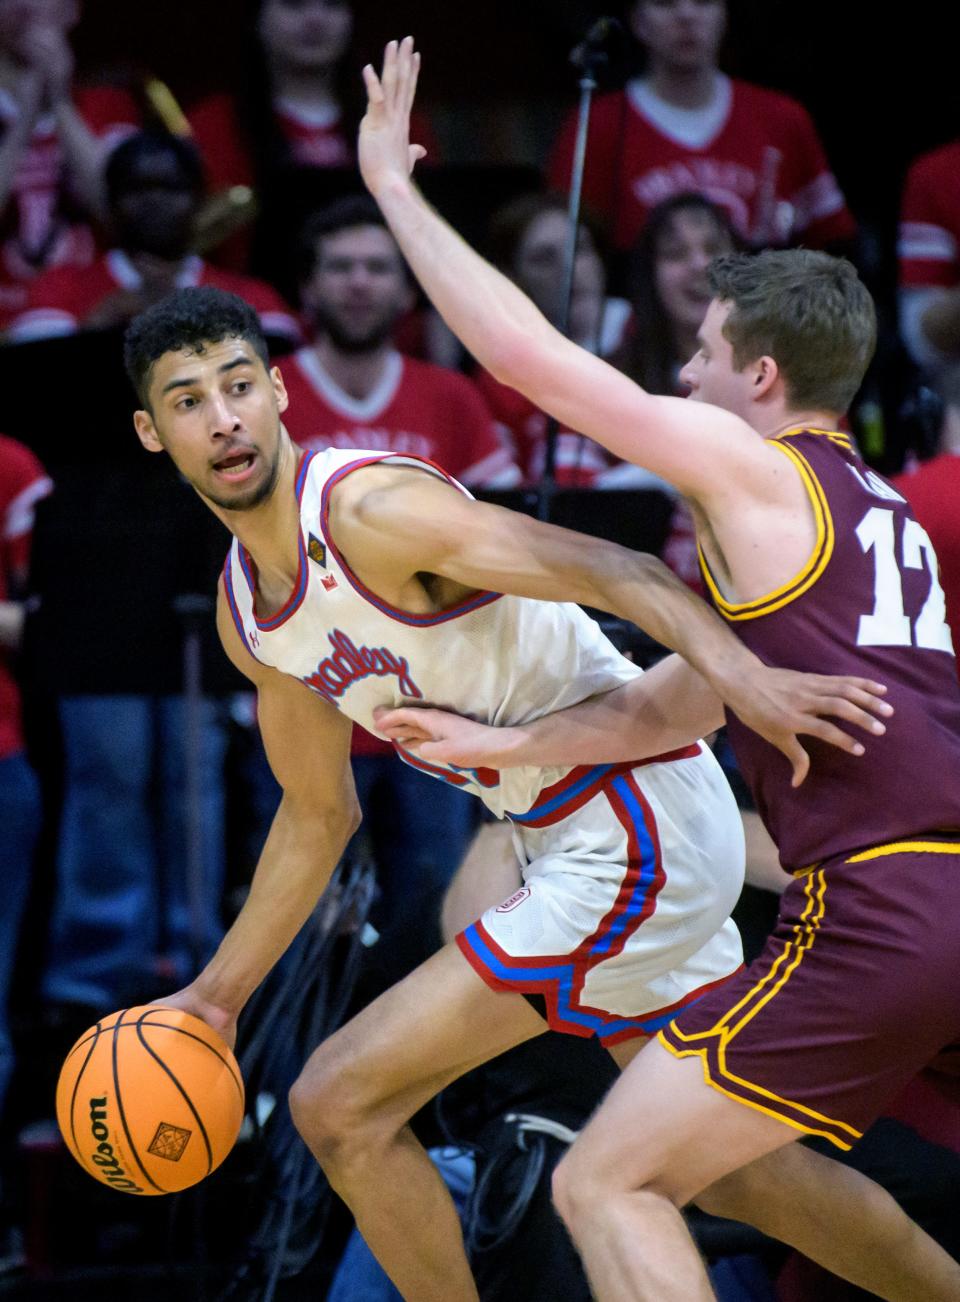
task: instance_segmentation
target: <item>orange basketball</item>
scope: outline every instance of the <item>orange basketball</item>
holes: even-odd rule
[[[224,1040],[202,1020],[181,1010],[151,1005],[121,1010],[99,1021],[81,1036],[66,1057],[57,1085],[56,1108],[59,1127],[72,1156],[100,1183],[132,1195],[157,1195],[183,1190],[202,1180],[224,1160],[236,1141],[244,1113],[244,1088],[237,1062]]]

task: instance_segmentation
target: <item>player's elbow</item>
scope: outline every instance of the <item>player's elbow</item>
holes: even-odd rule
[[[499,330],[491,346],[490,354],[486,360],[487,368],[499,382],[524,394],[539,406],[543,405],[544,395],[556,387],[556,369],[558,361],[548,332],[532,331],[519,322]]]

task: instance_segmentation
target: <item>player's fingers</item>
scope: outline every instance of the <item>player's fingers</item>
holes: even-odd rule
[[[412,173],[417,162],[426,157],[427,151],[423,146],[417,145],[411,145],[409,148],[409,170]]]
[[[883,735],[886,731],[886,725],[867,709],[863,709],[845,697],[835,696],[821,699],[814,708],[817,714],[841,718],[874,735]]]
[[[857,756],[864,754],[864,746],[840,728],[825,719],[817,717],[808,717],[795,728],[796,732],[815,737],[837,748]]]
[[[372,65],[368,64],[363,68],[362,73],[367,93],[369,104],[382,105],[384,98],[382,85]]]
[[[385,49],[382,77],[382,82],[386,107],[391,108],[395,105],[398,74],[398,57],[399,49],[397,40],[393,40],[388,43]]]
[[[409,115],[413,105],[415,98],[420,66],[420,54],[413,49],[413,37],[408,37],[405,42],[407,58],[404,73],[404,111]]]
[[[792,736],[781,748],[792,767],[791,787],[795,788],[799,787],[806,777],[809,770],[809,756],[796,737]]]
[[[882,684],[856,677],[850,677],[839,680],[838,689],[851,700],[875,713],[888,717],[894,713],[894,707],[887,701],[883,699],[886,689]]]

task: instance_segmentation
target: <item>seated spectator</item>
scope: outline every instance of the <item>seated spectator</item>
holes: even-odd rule
[[[894,485],[909,501],[918,520],[930,537],[939,563],[939,579],[945,594],[946,620],[951,632],[954,649],[960,648],[960,362],[943,374],[939,385],[944,407],[939,444],[934,456],[894,479]],[[932,572],[929,581],[936,583]]]
[[[205,162],[209,186],[215,190],[238,184],[261,186],[265,178],[288,166],[307,168],[351,167],[355,164],[357,131],[363,111],[361,72],[350,57],[354,5],[348,0],[259,0],[251,39],[250,66],[240,94],[222,93],[205,98],[188,115]],[[437,147],[427,123],[415,115],[415,136],[434,157]]]
[[[717,62],[727,16],[725,0],[633,0],[629,7],[630,28],[648,57],[643,75],[628,82],[624,90],[600,96],[594,107],[587,147],[583,195],[586,206],[607,225],[614,247],[624,250],[633,244],[653,206],[681,192],[698,191],[726,210],[741,239],[756,247],[798,243],[817,248],[852,239],[856,230],[808,114],[797,102],[779,93],[725,76]],[[558,190],[569,187],[576,119],[572,116],[562,129],[549,164],[549,180]]]
[[[932,372],[960,359],[960,138],[917,159],[909,169],[902,200],[899,239],[900,322],[902,338],[915,361]]]
[[[568,221],[566,204],[558,197],[533,194],[508,202],[491,220],[488,247],[492,262],[526,292],[550,321],[559,326],[562,318]],[[607,297],[605,268],[594,232],[585,224],[580,228],[574,266],[568,329],[571,338],[601,355],[608,355],[621,346],[630,321],[630,306],[624,299]],[[481,369],[475,379],[511,445],[526,486],[538,484],[544,471],[548,417],[525,398]],[[604,476],[620,464],[596,443],[575,432],[560,431],[557,438],[555,472],[557,483],[567,487],[600,486]]]
[[[41,805],[38,781],[26,757],[17,685],[11,659],[20,646],[25,616],[24,604],[35,503],[52,491],[52,483],[29,449],[11,439],[0,436],[0,826],[2,830],[4,899],[0,927],[0,1110],[2,1114],[14,1061],[8,1022],[8,999],[20,928],[32,878],[33,855],[41,824]]]
[[[735,249],[736,238],[724,211],[700,194],[685,194],[664,201],[652,210],[631,257],[630,291],[635,323],[614,362],[649,393],[685,395],[687,390],[680,378],[681,369],[699,349],[698,332],[711,297],[707,271],[712,258]],[[683,500],[677,496],[662,559],[694,590],[703,593],[693,519]],[[623,483],[634,468],[624,464]],[[664,484],[664,491],[675,492]]]
[[[460,374],[399,354],[392,343],[393,331],[414,300],[414,288],[402,256],[375,203],[357,195],[339,201],[313,217],[304,234],[304,269],[301,290],[302,308],[317,333],[316,342],[285,361],[282,368],[292,402],[284,420],[295,442],[313,451],[328,447],[374,449],[429,458],[471,487],[513,487],[518,481],[518,472],[496,432],[491,416],[475,386]]]
[[[79,17],[79,0],[0,0],[0,329],[23,308],[31,279],[46,268],[61,265],[84,266],[96,255],[90,220],[100,215],[102,162],[105,150],[135,128],[141,115],[132,99],[121,90],[104,87],[73,91],[73,57],[67,36]]]
[[[191,285],[212,285],[241,295],[258,311],[266,336],[281,345],[294,346],[303,339],[298,319],[276,292],[264,282],[213,266],[190,251],[194,223],[202,201],[202,172],[199,158],[191,143],[173,135],[140,133],[122,142],[109,157],[105,173],[108,212],[115,245],[89,266],[55,268],[41,275],[31,285],[25,309],[12,320],[6,339],[19,342],[72,334],[78,330],[116,328],[176,288]]]

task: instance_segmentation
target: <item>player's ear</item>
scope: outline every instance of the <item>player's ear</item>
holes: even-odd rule
[[[134,414],[134,423],[137,434],[143,447],[150,452],[160,452],[165,451],[155,427],[153,419],[149,411],[145,410],[137,410]]]
[[[775,359],[768,355],[763,355],[754,364],[753,387],[752,396],[755,401],[767,396],[781,375],[780,369]]]
[[[285,412],[289,404],[289,400],[280,368],[275,366],[270,369],[270,377],[277,400],[278,410],[281,413]]]

